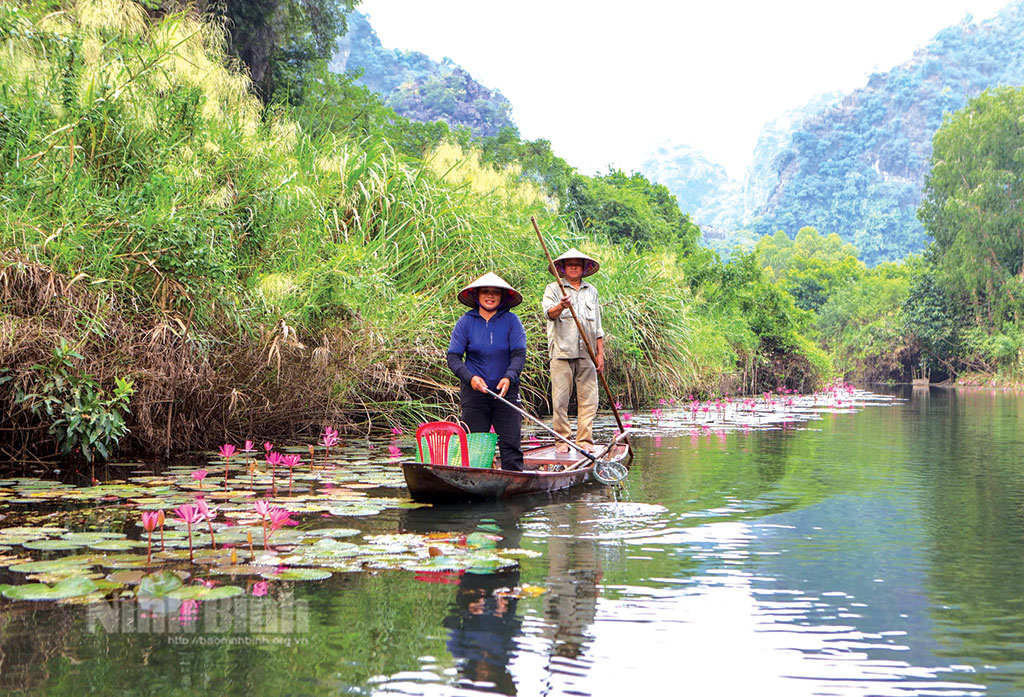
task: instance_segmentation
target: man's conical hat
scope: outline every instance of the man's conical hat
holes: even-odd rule
[[[475,309],[478,305],[477,296],[478,289],[484,287],[493,287],[503,289],[503,298],[499,308],[512,308],[522,303],[522,295],[503,279],[493,272],[488,272],[470,283],[458,293],[457,298],[462,304]]]
[[[558,270],[561,275],[565,276],[564,262],[569,259],[581,259],[584,265],[582,277],[587,277],[597,272],[600,267],[599,263],[591,257],[581,252],[575,248],[571,248],[552,262]]]

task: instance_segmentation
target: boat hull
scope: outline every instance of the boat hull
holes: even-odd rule
[[[515,472],[493,468],[489,469],[407,462],[402,465],[407,486],[414,501],[428,502],[490,500],[562,490],[582,484],[590,479],[595,465],[590,463],[567,471],[553,471],[542,469],[556,465],[571,466],[580,460],[578,454],[556,453],[553,445],[524,450],[524,465],[527,471]],[[614,457],[604,459],[623,459],[628,451],[627,446],[616,446]]]

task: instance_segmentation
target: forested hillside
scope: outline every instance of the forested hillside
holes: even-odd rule
[[[365,16],[357,11],[348,15],[348,32],[337,42],[337,49],[329,64],[331,70],[338,73],[349,71],[360,74],[356,81],[381,95],[387,105],[406,118],[426,122],[442,120],[454,128],[468,127],[475,136],[494,136],[503,128],[513,126],[510,102],[499,92],[480,85],[469,73],[447,59],[439,63],[420,52],[385,49]]]

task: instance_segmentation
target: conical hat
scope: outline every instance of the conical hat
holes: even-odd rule
[[[561,275],[565,276],[564,262],[569,259],[579,259],[584,262],[583,277],[589,276],[597,272],[600,267],[599,263],[591,257],[581,252],[575,248],[571,248],[552,262],[558,270]]]
[[[474,309],[478,306],[477,297],[477,289],[484,287],[495,287],[503,290],[503,299],[498,308],[510,308],[519,305],[522,301],[522,295],[503,279],[493,272],[488,272],[470,283],[458,293],[457,298],[463,304]]]

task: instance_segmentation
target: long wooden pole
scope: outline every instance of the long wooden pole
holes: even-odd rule
[[[536,232],[549,264],[549,269],[558,281],[563,297],[568,297],[564,289],[562,277],[554,263],[539,227],[534,216],[530,216],[530,220]],[[625,434],[626,430],[616,406],[614,397],[604,375],[603,371],[596,371],[607,396],[620,431]],[[597,370],[597,362],[595,353],[585,332],[572,304],[570,304],[569,309],[589,356]],[[628,445],[628,436],[625,440]]]

